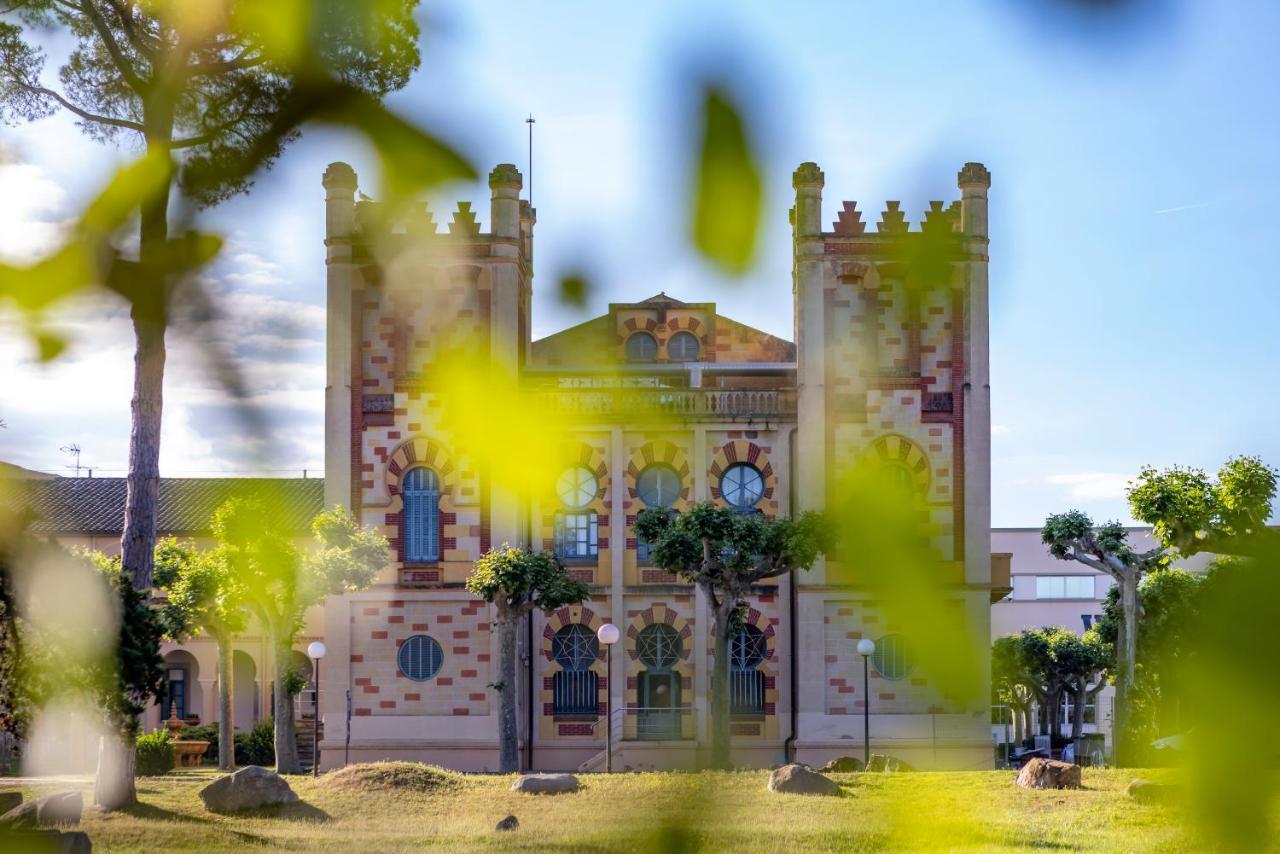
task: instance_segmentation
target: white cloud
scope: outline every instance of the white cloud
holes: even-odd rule
[[[54,246],[66,227],[67,221],[65,210],[67,195],[63,188],[48,176],[40,166],[24,163],[0,163],[0,259],[13,263],[29,262],[39,257]]]
[[[1007,435],[1011,432],[1011,428],[1007,425],[1003,424],[992,424],[991,429],[991,435]]]
[[[1069,496],[1074,499],[1087,500],[1107,500],[1123,498],[1125,490],[1132,477],[1131,475],[1106,472],[1090,472],[1088,473],[1062,474],[1052,475],[1047,479],[1050,484],[1066,488]]]

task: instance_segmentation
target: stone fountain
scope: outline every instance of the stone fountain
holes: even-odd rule
[[[180,767],[197,767],[201,765],[205,754],[210,746],[210,742],[203,740],[186,740],[178,738],[180,731],[186,725],[185,721],[178,719],[176,701],[171,706],[171,717],[164,723],[170,734],[170,739],[173,745],[176,764]]]

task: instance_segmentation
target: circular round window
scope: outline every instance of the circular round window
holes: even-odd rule
[[[889,634],[876,641],[876,648],[870,657],[871,664],[884,679],[899,680],[909,676],[912,671],[914,664],[906,638],[898,634]]]
[[[720,492],[726,502],[732,507],[739,510],[753,510],[764,494],[764,480],[759,470],[747,463],[738,463],[728,467],[723,473],[720,480]]]
[[[647,467],[637,476],[636,487],[637,495],[647,508],[670,508],[682,493],[681,477],[673,468],[664,464],[655,464]]]
[[[398,669],[410,680],[421,682],[429,680],[439,672],[443,662],[443,652],[439,643],[434,639],[426,635],[414,635],[405,640],[400,646],[397,656]]]
[[[565,471],[557,481],[557,494],[560,499],[567,507],[576,508],[586,507],[595,497],[598,490],[598,482],[594,473],[588,468],[584,466],[576,466]]]

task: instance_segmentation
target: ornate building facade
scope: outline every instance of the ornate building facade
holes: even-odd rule
[[[838,471],[869,458],[899,471],[923,517],[941,583],[985,649],[991,591],[986,168],[972,162],[959,171],[959,201],[933,204],[917,230],[891,201],[872,230],[848,201],[829,231],[822,226],[823,172],[808,162],[794,172],[794,344],[734,321],[710,303],[687,303],[664,294],[610,306],[607,314],[536,341],[531,336],[534,211],[520,198],[521,176],[510,164],[493,169],[488,232],[463,202],[442,230],[427,211],[394,226],[358,190],[352,168],[336,162],[326,172],[328,320],[325,503],[349,506],[392,543],[392,562],[369,591],[330,598],[323,611],[327,654],[321,676],[322,766],[394,756],[477,770],[496,768],[498,649],[489,607],[462,588],[474,560],[493,544],[512,543],[553,551],[592,592],[584,604],[533,616],[521,632],[518,692],[524,762],[538,769],[571,769],[597,762],[610,726],[615,768],[692,767],[707,739],[711,647],[709,610],[697,591],[653,565],[633,526],[640,509],[705,501],[774,518],[829,506]],[[922,767],[988,767],[992,759],[985,698],[961,709],[911,661],[910,642],[873,592],[831,557],[807,572],[757,587],[732,650],[731,695],[734,758],[739,764],[768,766],[791,756],[810,763],[861,751],[864,704],[870,699],[872,747]],[[491,458],[462,447],[445,376],[461,363],[496,401],[517,401],[559,433],[545,482],[519,489]],[[952,250],[940,267],[941,286],[923,287],[902,255],[943,235]],[[877,640],[865,697],[858,640]],[[606,621],[621,628],[621,642],[601,649],[594,632]],[[507,434],[499,423],[490,440],[521,447],[518,418]]]

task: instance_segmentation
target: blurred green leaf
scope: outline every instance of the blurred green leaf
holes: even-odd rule
[[[40,361],[47,362],[54,360],[65,350],[67,343],[65,337],[46,331],[37,332],[36,339]]]
[[[578,307],[584,306],[591,287],[587,278],[579,273],[570,273],[562,278],[559,284],[559,294],[561,302],[567,305]]]
[[[762,179],[756,157],[752,149],[743,118],[726,93],[715,87],[706,90],[703,111],[704,132],[693,199],[692,239],[695,245],[706,258],[725,271],[737,275],[747,271],[752,261],[762,213]]]

